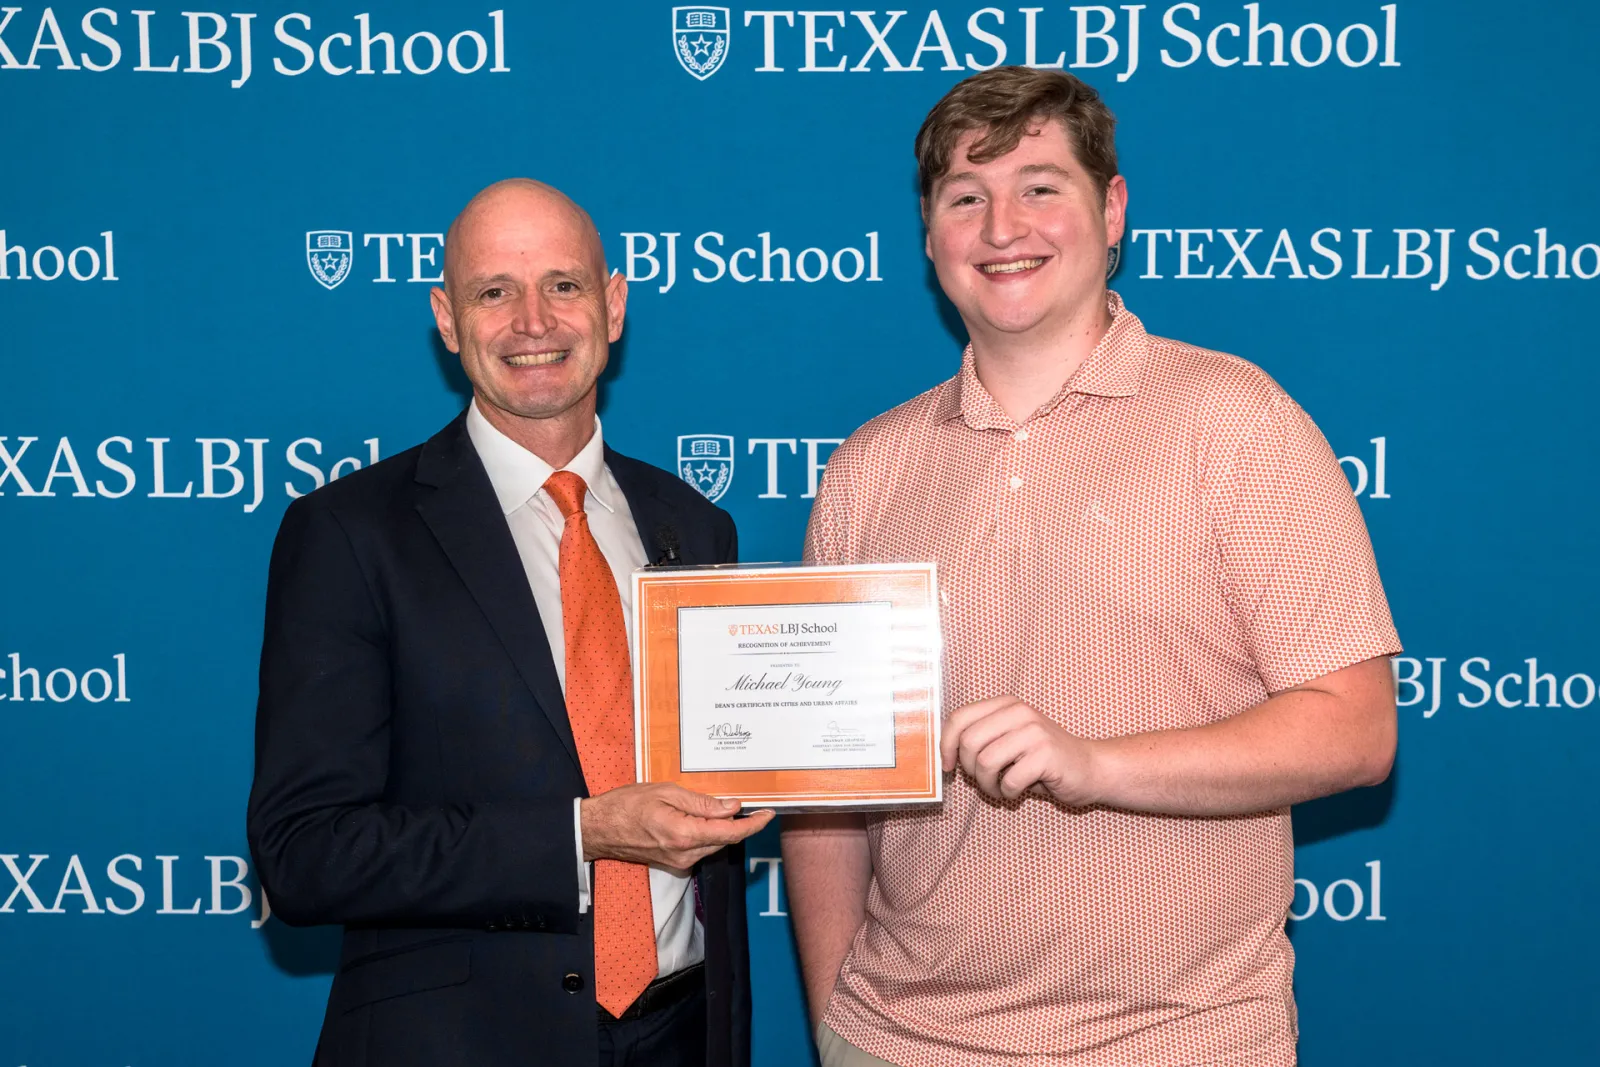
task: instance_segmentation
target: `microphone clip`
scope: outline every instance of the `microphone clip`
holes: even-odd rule
[[[683,562],[680,552],[680,541],[676,530],[672,525],[663,523],[656,527],[654,539],[660,551],[654,567],[682,566]]]

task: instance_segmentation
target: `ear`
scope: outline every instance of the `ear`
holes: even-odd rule
[[[924,246],[925,256],[931,261],[933,257],[931,243],[931,231],[928,211],[929,205],[926,197],[920,197],[920,205],[924,226],[925,237]]]
[[[453,310],[449,298],[444,289],[435,286],[430,292],[430,302],[438,330],[445,345],[450,352],[459,354],[460,350]]]
[[[1124,235],[1128,197],[1127,185],[1123,176],[1117,175],[1112,178],[1107,187],[1105,196],[1104,211],[1107,245],[1108,249],[1119,243]]]
[[[613,343],[619,340],[622,333],[625,319],[628,290],[626,275],[620,271],[614,271],[606,283],[606,303],[609,341]]]

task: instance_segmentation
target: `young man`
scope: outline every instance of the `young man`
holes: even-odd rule
[[[516,178],[489,186],[468,204],[446,235],[444,285],[430,294],[438,330],[474,386],[469,409],[426,443],[312,493],[288,508],[271,559],[248,836],[263,885],[285,922],[346,926],[316,1059],[319,1067],[525,1067],[536,1064],[748,1067],[750,1006],[742,842],[771,816],[734,819],[738,806],[672,786],[636,784],[627,619],[632,569],[658,560],[668,541],[689,564],[735,560],[734,522],[674,476],[608,449],[596,413],[597,381],[624,326],[627,280],[609,271],[591,218],[565,195],[540,183]]]
[[[1151,335],[1105,284],[1109,251],[1122,237],[1128,189],[1116,166],[1112,116],[1090,87],[1064,73],[1010,66],[959,83],[931,112],[916,139],[928,255],[971,337],[957,376],[865,425],[834,453],[811,517],[806,558],[823,563],[937,559],[946,642],[945,805],[932,813],[787,818],[783,845],[796,938],[825,1067],[845,1065],[1293,1065],[1297,1053],[1291,949],[1283,928],[1293,889],[1290,804],[1385,779],[1393,758],[1397,724],[1388,655],[1400,650],[1360,513],[1334,455],[1307,415],[1261,370],[1242,360]]]

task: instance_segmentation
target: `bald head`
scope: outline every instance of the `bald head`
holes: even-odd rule
[[[604,250],[597,228],[588,213],[557,188],[530,178],[510,178],[493,183],[474,195],[451,224],[445,238],[444,287],[454,296],[470,267],[476,250],[510,228],[531,228],[537,233],[584,256],[601,278],[606,274]]]
[[[609,346],[621,337],[626,310],[627,278],[607,273],[601,239],[590,216],[559,190],[527,178],[496,182],[473,197],[452,224],[446,237],[442,287],[430,290],[430,301],[443,343],[461,357],[463,369],[473,384],[477,407],[492,424],[557,467],[569,461],[593,434],[598,378],[607,366]]]

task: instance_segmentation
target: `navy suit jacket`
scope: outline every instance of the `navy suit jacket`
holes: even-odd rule
[[[270,566],[257,719],[255,777],[248,810],[248,843],[275,914],[290,924],[342,924],[346,929],[315,1061],[322,1067],[524,1067],[546,1063],[591,1065],[597,1061],[593,913],[579,914],[572,800],[587,793],[551,652],[517,549],[462,416],[421,446],[338,480],[290,505],[279,531]],[[707,858],[695,871],[705,927],[709,1065],[743,1067],[749,1063],[750,998],[741,847]],[[675,476],[607,449],[606,461],[625,495],[650,560],[662,558],[657,532],[671,528],[685,564],[733,562],[737,551],[733,520]]]

